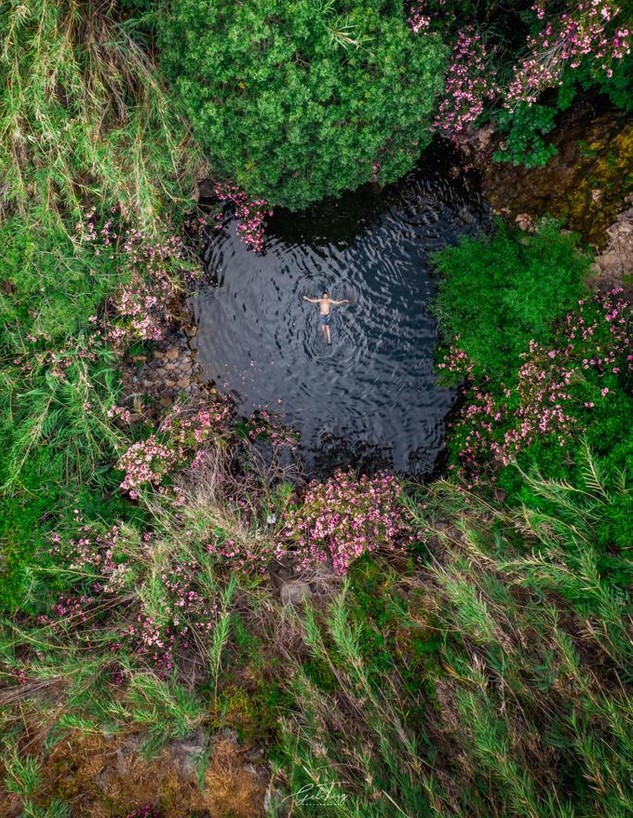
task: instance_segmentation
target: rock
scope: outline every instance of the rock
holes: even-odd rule
[[[189,777],[195,775],[197,763],[204,755],[208,746],[207,738],[203,729],[199,728],[184,739],[170,742],[169,746],[169,750],[173,757],[179,765],[184,776]]]
[[[190,385],[190,379],[188,378],[182,378],[178,380],[176,385],[180,389],[187,389]]]
[[[181,353],[177,348],[173,347],[166,351],[164,356],[167,360],[172,361],[177,360]]]
[[[521,213],[516,216],[515,222],[521,231],[534,232],[536,228],[536,223],[534,218],[527,213]]]
[[[287,582],[282,585],[280,591],[281,600],[284,605],[294,605],[299,604],[309,599],[312,593],[309,584],[303,580],[295,579]]]

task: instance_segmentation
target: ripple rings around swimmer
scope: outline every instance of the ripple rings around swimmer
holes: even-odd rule
[[[380,192],[368,187],[300,214],[276,213],[267,231],[265,255],[255,255],[242,244],[232,226],[210,233],[204,258],[207,270],[219,284],[201,286],[193,301],[199,328],[196,338],[199,362],[220,391],[233,396],[242,414],[263,407],[280,412],[286,423],[300,432],[308,472],[319,473],[340,465],[385,466],[421,477],[430,474],[442,445],[445,418],[452,405],[454,393],[438,386],[432,365],[438,325],[428,309],[435,291],[431,255],[438,249],[488,224],[489,215],[481,200],[464,186],[463,178],[451,176],[440,161],[417,170],[397,185]],[[347,299],[352,303],[331,308],[331,345],[327,344],[319,324],[318,306],[302,301],[302,296],[319,297],[325,289],[333,299]]]

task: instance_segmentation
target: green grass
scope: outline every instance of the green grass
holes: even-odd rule
[[[148,58],[117,21],[114,4],[79,0],[26,0],[20,4],[4,3],[0,12],[0,79],[3,89],[3,103],[0,107],[0,167],[3,178],[3,212],[18,212],[31,223],[73,224],[90,203],[99,203],[103,209],[117,207],[126,219],[148,229],[169,204],[187,200],[193,167],[200,162],[200,154],[188,137],[186,128],[174,114]]]
[[[288,683],[296,709],[283,720],[283,744],[293,802],[299,816],[491,816],[625,816],[633,805],[626,748],[633,737],[626,713],[633,701],[626,687],[631,654],[625,626],[631,599],[599,570],[600,550],[590,539],[594,516],[605,512],[615,499],[594,486],[564,487],[531,476],[531,487],[547,500],[550,514],[506,508],[441,481],[423,493],[424,511],[412,500],[411,507],[432,546],[434,558],[429,566],[378,585],[372,573],[355,571],[352,585],[326,610],[305,612],[297,618],[311,655],[330,668],[337,685],[324,687],[303,671],[300,661],[287,657],[294,669]],[[380,655],[367,644],[353,614],[359,603],[366,606],[370,594],[372,610],[406,603],[402,616],[383,621],[384,644]],[[423,626],[436,630],[435,661],[419,674],[417,689],[403,682],[403,669],[415,662],[415,648],[403,635]],[[399,631],[399,650],[395,650],[388,636]],[[391,643],[391,663],[387,667],[384,653]]]

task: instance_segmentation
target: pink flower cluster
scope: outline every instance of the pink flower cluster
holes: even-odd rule
[[[389,474],[357,477],[353,472],[338,471],[325,483],[313,481],[308,487],[301,506],[287,515],[282,541],[275,547],[278,558],[287,552],[291,546],[296,549],[302,566],[307,569],[312,569],[323,563],[329,564],[337,575],[344,575],[353,561],[362,555],[380,549],[392,550],[411,539],[411,529],[399,500],[400,487],[395,477]]]
[[[438,369],[446,371],[464,378],[473,372],[473,365],[465,352],[458,345],[460,336],[456,335],[451,345],[445,354],[442,361],[437,364]]]
[[[216,438],[226,433],[231,415],[231,408],[229,402],[219,398],[202,408],[198,408],[191,414],[182,413],[177,415],[168,417],[162,425],[161,430],[169,435],[170,446],[183,453],[189,450],[196,451],[212,438]]]
[[[429,30],[432,21],[441,20],[445,13],[443,8],[446,4],[446,0],[407,0],[408,11],[407,24],[414,34],[425,33]]]
[[[217,182],[214,188],[215,194],[219,201],[230,203],[237,221],[237,230],[243,242],[255,252],[262,252],[265,242],[264,233],[267,218],[273,215],[266,200],[262,198],[252,199],[231,182]]]
[[[125,476],[120,486],[124,491],[128,491],[133,500],[138,497],[137,489],[146,484],[159,485],[165,475],[169,474],[184,457],[184,452],[180,449],[175,449],[160,442],[153,433],[146,440],[137,442],[131,445],[117,463],[117,468],[125,472]]]
[[[483,465],[490,460],[506,466],[522,451],[540,438],[546,437],[559,446],[564,446],[591,421],[585,413],[605,403],[618,388],[618,377],[626,371],[633,372],[633,357],[629,332],[632,308],[619,287],[603,294],[598,294],[590,301],[580,300],[576,311],[567,315],[555,346],[551,349],[532,340],[517,373],[517,384],[512,388],[505,387],[493,394],[488,380],[479,385],[471,383],[468,394],[469,402],[462,410],[453,432],[459,436],[461,447],[459,458],[461,474],[470,479],[479,473]],[[464,358],[456,357],[457,364],[461,367]]]
[[[167,675],[176,667],[176,650],[185,653],[198,649],[205,655],[209,636],[212,632],[217,618],[218,606],[216,602],[207,598],[199,581],[200,567],[194,562],[172,562],[169,571],[161,575],[162,606],[159,618],[145,610],[141,611],[122,633],[122,638],[127,638],[136,656]]]
[[[483,113],[485,101],[493,98],[496,92],[495,76],[484,41],[471,25],[460,31],[453,47],[451,61],[448,68],[444,96],[440,102],[433,127],[445,135],[456,138]]]
[[[107,415],[110,419],[117,419],[122,423],[128,425],[132,422],[132,417],[129,409],[125,407],[119,406],[114,406],[108,410]]]
[[[247,420],[245,430],[248,437],[253,442],[259,439],[265,439],[270,441],[273,446],[278,447],[286,446],[292,449],[296,448],[298,444],[298,434],[284,425],[279,415],[268,410],[255,410]]]
[[[425,33],[428,31],[431,23],[431,18],[429,14],[428,3],[424,2],[411,2],[409,9],[409,15],[406,22],[414,34]]]
[[[176,296],[183,286],[192,284],[201,275],[201,267],[187,261],[185,249],[179,236],[168,234],[152,238],[141,230],[115,225],[119,220],[115,212],[99,227],[95,207],[86,211],[84,221],[76,226],[78,238],[83,242],[93,244],[95,256],[107,255],[125,275],[126,282],[119,287],[110,300],[109,306],[114,309],[114,316],[110,316],[107,324],[105,338],[115,347],[135,339],[158,341],[162,338],[166,327],[173,322],[173,310],[177,301]]]
[[[584,0],[574,5],[573,10],[545,21],[547,0],[537,0],[532,9],[540,20],[545,22],[543,29],[535,36],[529,38],[527,44],[528,54],[515,68],[514,76],[505,93],[505,106],[512,111],[520,102],[535,103],[543,90],[562,84],[561,78],[565,67],[578,68],[584,58],[589,59],[610,77],[614,60],[619,60],[630,53],[630,30],[623,26],[607,34],[607,26],[621,11],[613,0]]]
[[[131,547],[122,540],[119,528],[115,526],[103,533],[87,525],[82,525],[79,530],[80,536],[64,544],[59,534],[52,534],[52,552],[76,577],[77,584],[75,593],[60,599],[52,606],[51,615],[39,617],[39,623],[60,631],[71,627],[82,629],[85,636],[91,635],[85,629],[95,626],[95,618],[106,609],[111,628],[107,642],[109,650],[116,651],[123,645],[129,646],[139,660],[164,674],[170,673],[176,665],[176,651],[188,652],[199,650],[205,656],[218,612],[216,599],[209,599],[204,581],[204,570],[194,561],[173,559],[160,576],[160,602],[152,594],[147,599],[153,599],[151,611],[147,606],[143,594],[131,596],[125,592],[126,578],[132,577],[135,587],[142,586],[149,558],[151,564],[152,535],[145,534],[141,543]],[[112,603],[123,600],[121,607],[114,609]],[[89,582],[89,595],[84,591]]]

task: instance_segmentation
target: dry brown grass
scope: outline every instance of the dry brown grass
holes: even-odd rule
[[[109,737],[99,734],[81,735],[75,731],[42,757],[42,786],[35,803],[44,805],[52,798],[60,798],[70,806],[72,818],[109,818],[126,815],[131,811],[150,804],[170,818],[187,818],[195,811],[206,813],[212,818],[258,818],[264,814],[265,773],[250,765],[245,765],[244,755],[248,748],[241,747],[229,737],[220,737],[215,743],[204,779],[204,787],[200,790],[193,766],[186,763],[177,745],[165,748],[158,757],[146,761],[140,754],[141,735],[133,734],[122,737]],[[17,818],[21,813],[20,803],[11,804],[0,788],[0,818]]]

